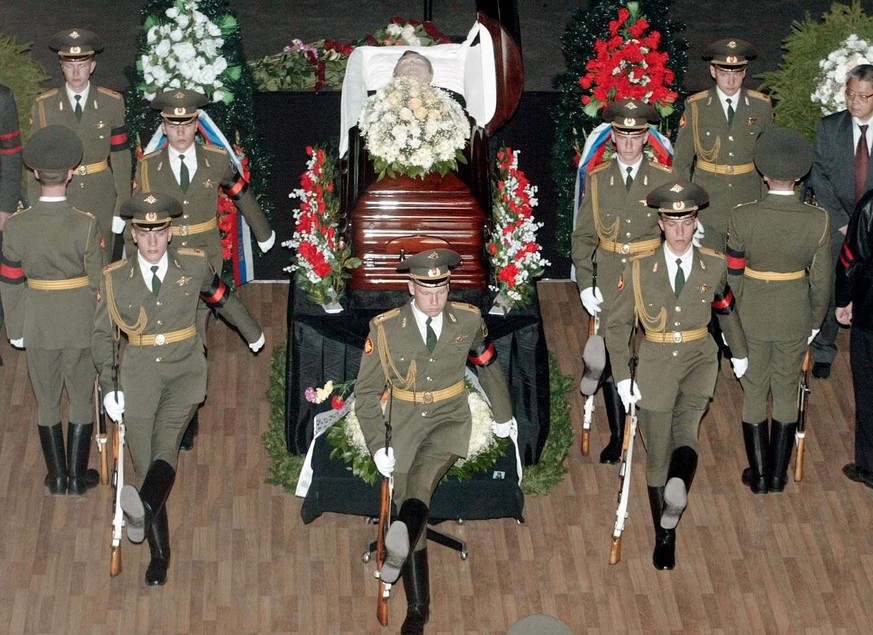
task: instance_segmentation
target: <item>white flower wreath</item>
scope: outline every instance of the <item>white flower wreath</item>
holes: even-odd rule
[[[821,105],[822,116],[826,116],[846,109],[847,105],[845,95],[846,78],[849,71],[859,64],[873,64],[873,46],[865,40],[860,38],[855,34],[851,34],[838,48],[830,53],[827,58],[820,61],[819,65],[821,69],[816,81],[817,87],[810,97],[812,101]]]

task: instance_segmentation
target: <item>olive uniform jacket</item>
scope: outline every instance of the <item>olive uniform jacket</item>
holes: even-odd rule
[[[100,243],[97,221],[93,215],[76,209],[66,201],[48,202],[38,201],[35,205],[10,216],[7,220],[0,264],[0,292],[6,317],[6,326],[9,339],[23,339],[26,347],[46,350],[88,349],[104,259]]]
[[[104,269],[100,301],[92,318],[93,332],[91,339],[92,354],[105,392],[112,391],[113,337],[118,327],[128,335],[128,341],[121,366],[118,389],[125,392],[126,412],[137,417],[149,417],[156,413],[165,391],[178,405],[198,404],[206,397],[207,367],[204,344],[195,329],[197,305],[201,298],[238,329],[248,343],[257,341],[261,333],[260,326],[210,267],[201,250],[170,248],[168,269],[157,296],[145,284],[137,256],[111,264]],[[141,336],[148,341],[137,344]]]
[[[90,87],[87,102],[83,104],[81,120],[77,120],[64,88],[53,89],[38,96],[31,109],[32,131],[53,124],[63,125],[75,131],[82,141],[84,150],[82,161],[67,188],[67,196],[71,205],[96,215],[105,246],[111,248],[112,216],[118,214],[121,204],[130,198],[132,190],[132,160],[130,146],[125,126],[125,105],[121,94],[107,88],[96,86],[92,83]],[[40,189],[32,171],[28,176],[28,191],[32,201],[38,200]]]
[[[794,341],[807,338],[813,329],[819,328],[825,316],[831,295],[833,275],[831,268],[831,234],[829,216],[824,209],[802,203],[794,196],[769,194],[763,200],[735,208],[730,214],[727,260],[730,286],[736,294],[738,311],[746,334],[750,339],[761,341]]]
[[[673,168],[678,178],[688,179],[706,189],[710,197],[709,205],[700,210],[699,219],[708,231],[715,230],[724,239],[727,229],[729,211],[738,204],[760,200],[767,192],[766,186],[754,165],[753,152],[756,141],[761,132],[772,124],[772,109],[769,97],[761,93],[743,88],[736,94],[735,114],[729,127],[716,88],[691,95],[686,101],[674,152]],[[713,242],[715,237],[704,234],[704,243],[723,251],[724,245]]]
[[[585,194],[579,209],[571,241],[573,261],[579,290],[592,286],[593,269],[592,256],[596,250],[597,284],[603,296],[601,323],[605,324],[617,292],[617,283],[631,254],[650,250],[661,243],[661,231],[658,224],[658,211],[646,205],[646,197],[651,190],[669,181],[673,177],[670,168],[644,159],[630,189],[625,188],[626,174],[622,173],[618,161],[602,163],[589,172],[586,178]]]
[[[355,410],[371,455],[385,445],[385,424],[380,400],[390,380],[394,392],[393,403],[386,405],[386,412],[390,412],[392,428],[392,446],[395,450],[397,473],[407,473],[417,450],[425,440],[443,449],[445,453],[465,457],[469,449],[472,421],[466,388],[446,399],[429,399],[423,393],[416,402],[399,399],[396,392],[402,390],[430,393],[449,388],[463,381],[468,357],[475,364],[479,380],[491,404],[495,422],[508,422],[512,416],[511,401],[505,377],[498,363],[483,320],[477,308],[463,303],[449,302],[443,312],[443,327],[434,351],[429,351],[416,324],[411,302],[375,317],[371,322],[355,387]],[[384,355],[388,377],[381,360]],[[404,378],[415,379],[406,386]]]
[[[733,354],[740,358],[748,356],[747,344],[738,315],[734,309],[733,295],[727,283],[727,268],[724,256],[711,250],[694,248],[692,269],[679,296],[675,295],[670,282],[663,247],[636,257],[628,263],[622,276],[622,284],[606,328],[605,340],[612,360],[613,377],[618,381],[630,378],[628,345],[633,328],[638,318],[646,333],[666,341],[656,342],[644,337],[639,348],[639,361],[636,378],[642,395],[641,407],[657,411],[671,411],[674,406],[658,388],[665,374],[674,377],[679,382],[695,379],[687,371],[707,359],[717,365],[717,347],[707,328],[714,310]],[[690,341],[680,341],[694,331],[700,336]],[[699,389],[711,395],[715,388],[714,384]]]
[[[183,203],[183,217],[174,221],[173,232],[179,246],[199,248],[205,251],[210,264],[216,272],[221,272],[224,260],[220,234],[216,222],[219,188],[223,189],[248,222],[257,241],[262,242],[270,238],[272,229],[248,184],[233,168],[225,150],[215,146],[196,143],[192,147],[195,153],[197,169],[193,174],[187,192],[183,192],[170,166],[168,148],[164,148],[144,156],[137,163],[135,182],[140,192],[156,191],[171,195]],[[204,231],[204,223],[210,226]],[[125,235],[129,235],[129,224]]]

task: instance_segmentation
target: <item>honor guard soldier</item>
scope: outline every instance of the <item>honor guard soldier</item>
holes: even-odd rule
[[[781,492],[786,484],[786,474],[798,421],[797,381],[806,351],[822,324],[832,294],[831,235],[828,213],[823,209],[800,202],[794,190],[795,184],[807,174],[812,164],[812,152],[809,142],[797,131],[782,127],[770,127],[760,135],[754,151],[754,161],[769,188],[769,194],[758,202],[736,207],[730,213],[727,259],[730,284],[736,294],[738,310],[749,347],[749,370],[742,379],[744,393],[742,426],[745,445],[750,467],[743,472],[742,480],[754,493]],[[768,396],[772,396],[772,427],[768,423]]]
[[[586,175],[584,196],[578,212],[572,237],[572,257],[582,304],[591,316],[599,315],[601,324],[605,326],[617,292],[617,283],[626,264],[632,255],[649,251],[661,244],[657,213],[645,204],[647,192],[673,178],[669,168],[659,163],[644,158],[644,150],[648,137],[649,124],[659,121],[658,113],[651,105],[635,99],[623,99],[605,108],[603,119],[611,124],[611,135],[615,153],[615,159],[597,166]],[[607,362],[601,385],[610,433],[610,441],[600,455],[600,463],[614,464],[619,461],[623,439],[625,414]],[[593,282],[596,263],[596,287]]]
[[[698,208],[707,202],[707,194],[701,187],[686,181],[675,181],[656,188],[647,197],[648,205],[659,208],[660,224],[665,236],[663,247],[632,257],[618,283],[619,291],[606,328],[606,342],[611,355],[618,391],[626,408],[640,400],[639,420],[647,451],[647,480],[650,505],[655,528],[654,566],[662,571],[675,567],[675,529],[687,504],[687,495],[697,468],[697,442],[699,425],[715,389],[718,367],[717,348],[707,329],[713,309],[717,315],[732,351],[741,357],[731,359],[736,376],[741,377],[748,365],[746,343],[727,280],[727,265],[722,254],[708,249],[693,247],[692,238],[696,229]],[[630,376],[628,343],[638,321],[642,324],[644,336],[639,349],[639,361],[633,386]]]
[[[507,437],[514,422],[507,384],[478,308],[464,303],[447,302],[451,268],[460,264],[460,255],[450,249],[437,249],[419,253],[401,262],[396,270],[409,273],[408,289],[413,301],[372,319],[355,387],[355,410],[370,451],[381,475],[394,477],[394,501],[399,511],[385,538],[386,557],[381,572],[381,580],[392,585],[402,572],[408,607],[402,633],[422,633],[429,616],[430,603],[426,529],[431,496],[442,478],[456,460],[466,456],[473,424],[463,377],[468,360],[473,364],[493,411],[495,435]],[[380,401],[384,396],[389,400],[385,412],[390,414],[391,448],[385,449],[385,419]]]
[[[710,60],[710,73],[715,81],[715,87],[692,95],[686,101],[675,148],[673,168],[678,178],[688,179],[704,188],[709,194],[710,202],[707,208],[701,211],[697,243],[724,253],[727,235],[728,213],[736,205],[759,200],[767,192],[753,162],[752,154],[757,137],[772,121],[772,110],[769,98],[763,94],[743,87],[749,61],[758,55],[750,43],[736,38],[726,38],[709,46],[703,57]]]
[[[22,150],[17,109],[13,93],[8,87],[0,84],[0,253],[2,253],[3,237],[3,231],[7,217],[16,211],[20,200],[21,180],[21,156]],[[0,305],[0,330],[4,323],[4,316],[1,302]],[[4,365],[0,356],[0,366]]]
[[[65,190],[83,154],[82,142],[71,129],[57,124],[34,131],[23,153],[23,160],[40,182],[41,196],[33,206],[14,214],[7,220],[0,264],[0,291],[7,321],[7,333],[13,346],[26,349],[28,372],[37,402],[39,436],[48,472],[44,482],[52,494],[83,494],[100,480],[96,470],[88,469],[94,413],[93,393],[96,374],[89,345],[104,260],[97,221],[93,215],[75,208],[65,199]],[[69,421],[65,451],[60,409],[61,395],[65,389],[69,403]]]
[[[136,544],[148,539],[151,559],[145,578],[148,585],[164,585],[170,558],[170,550],[166,501],[174,484],[180,439],[194,411],[206,396],[207,368],[204,344],[195,325],[198,303],[201,299],[240,331],[254,353],[264,345],[264,336],[259,325],[211,267],[202,250],[171,247],[171,219],[183,215],[182,203],[162,192],[139,193],[122,205],[122,216],[130,219],[137,252],[131,259],[118,261],[104,268],[100,301],[97,307],[92,344],[94,362],[99,370],[106,411],[115,422],[124,417],[127,439],[139,488],[125,484],[120,498],[127,519],[127,537]],[[116,387],[112,372],[120,332],[128,339]]]
[[[104,49],[103,41],[94,33],[83,29],[75,28],[56,33],[50,41],[49,47],[58,53],[65,82],[63,87],[50,90],[38,96],[33,104],[30,117],[34,130],[48,125],[61,124],[75,131],[81,140],[84,148],[83,157],[67,190],[67,196],[74,207],[93,213],[97,218],[107,254],[112,254],[112,233],[121,233],[124,226],[118,214],[121,203],[130,197],[132,184],[132,162],[130,145],[125,126],[125,105],[121,93],[91,83],[90,78],[96,67],[95,55]],[[29,179],[30,198],[38,196],[38,185],[34,179]]]

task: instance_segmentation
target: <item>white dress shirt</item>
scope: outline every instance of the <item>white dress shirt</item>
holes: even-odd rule
[[[180,153],[169,145],[168,151],[170,167],[178,183],[181,183],[180,174],[181,165],[180,154],[185,156],[185,163],[188,169],[190,182],[193,183],[195,174],[197,170],[196,151],[195,144],[193,144],[184,152]]]
[[[677,258],[681,259],[681,266],[685,275],[686,283],[691,275],[693,259],[692,257],[693,251],[693,246],[689,245],[689,247],[684,254],[674,254],[665,241],[663,246],[669,281],[675,293],[675,288],[674,284],[678,266],[676,262]]]
[[[90,91],[90,81],[83,92],[79,93],[72,91],[68,84],[65,83],[65,89],[69,103],[74,111],[76,104],[76,94],[81,96],[80,102],[79,102],[83,110],[84,110]]]
[[[154,263],[150,263],[137,251],[137,256],[141,274],[145,283],[147,288],[150,290],[152,289],[152,282],[153,272],[150,270]],[[168,270],[168,254],[165,253],[157,264],[159,269],[155,272],[162,283]]]
[[[414,317],[423,342],[427,342],[426,333],[426,322],[429,316],[417,308],[413,299],[411,303]],[[432,318],[431,327],[435,333],[438,341],[440,336],[443,322],[443,312]]]

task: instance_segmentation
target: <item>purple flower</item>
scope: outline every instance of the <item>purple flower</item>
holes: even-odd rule
[[[305,390],[305,398],[308,402],[312,403],[316,403],[316,391],[314,387],[307,387]]]

